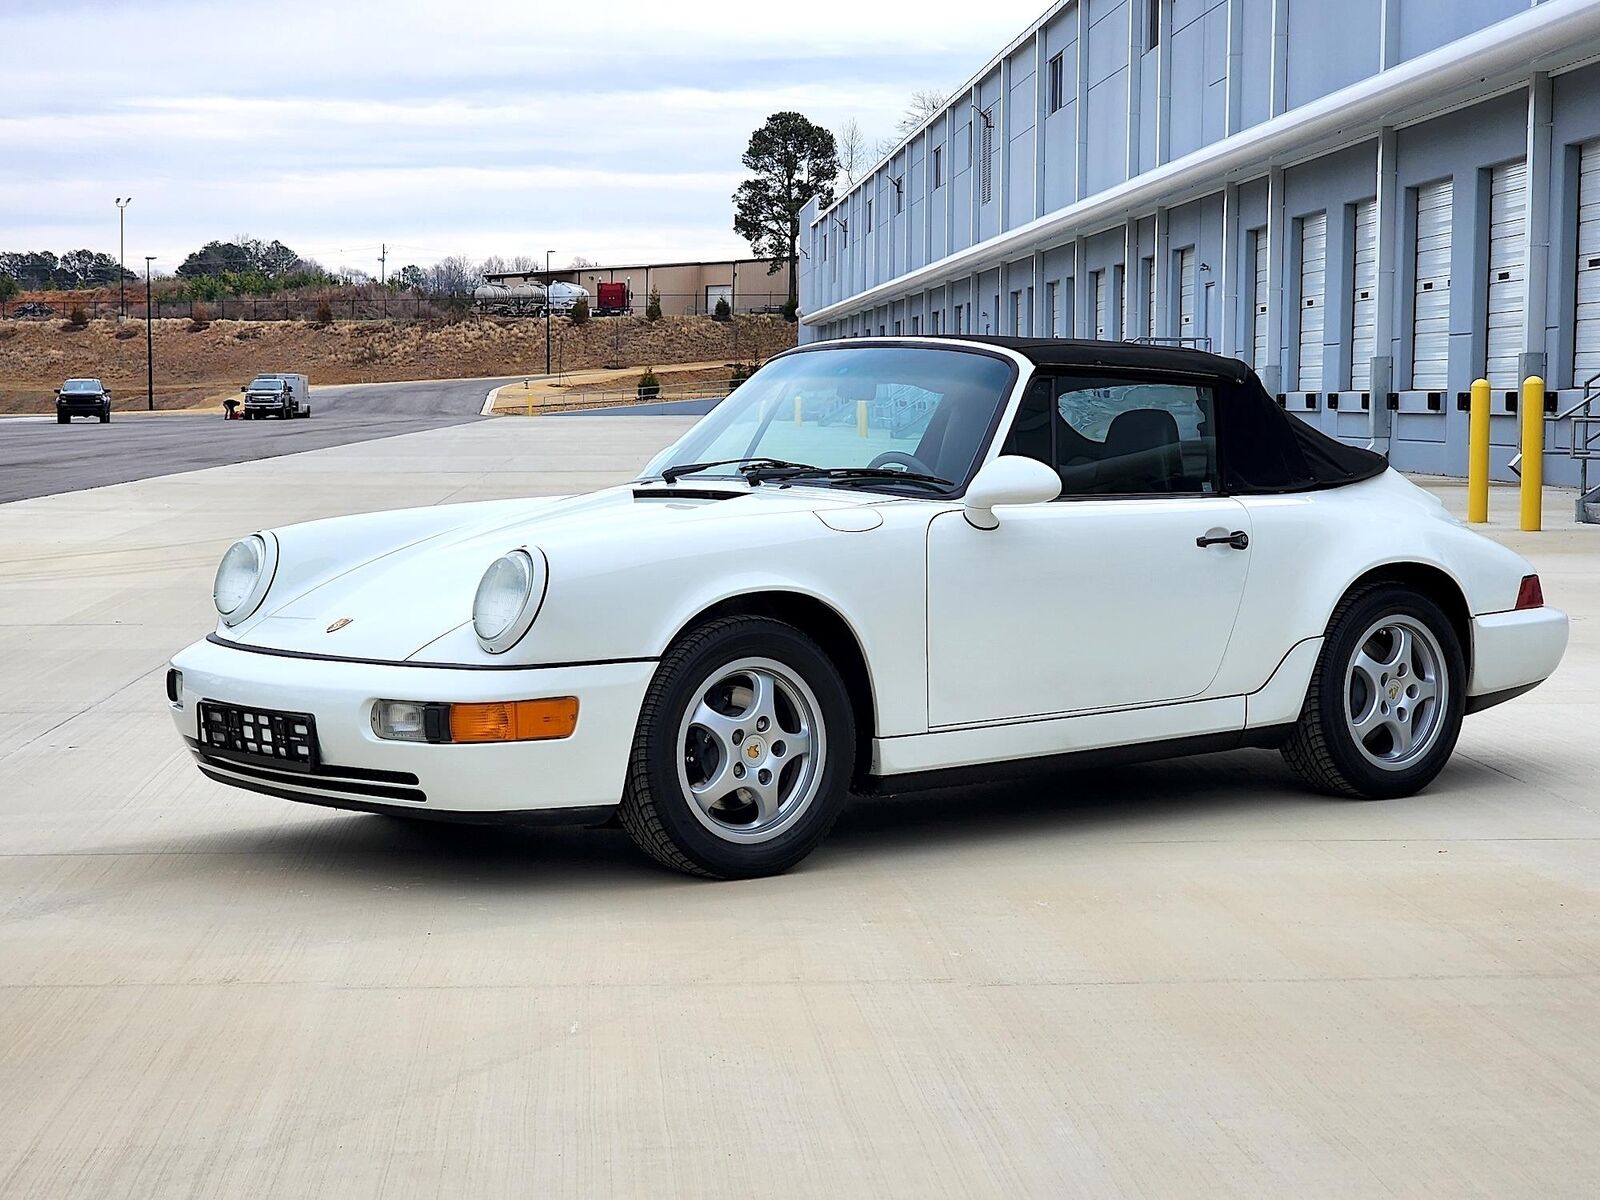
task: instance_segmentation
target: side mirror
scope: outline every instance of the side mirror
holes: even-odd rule
[[[241,385],[239,390],[242,394],[248,391],[248,385]]]
[[[966,520],[977,529],[993,529],[998,527],[999,520],[993,509],[1001,505],[1023,505],[1049,502],[1058,497],[1062,489],[1061,479],[1053,469],[1033,459],[1015,455],[1001,455],[983,466],[968,487],[964,500]]]

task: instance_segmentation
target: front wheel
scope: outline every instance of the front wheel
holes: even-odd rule
[[[57,422],[59,424],[69,424],[71,419],[69,414],[62,412],[58,412],[56,416]]]
[[[109,408],[106,408],[100,413],[99,418],[100,423],[109,423],[111,419],[111,413]]]
[[[1411,795],[1435,779],[1454,750],[1465,709],[1466,667],[1459,636],[1446,614],[1429,597],[1399,585],[1380,585],[1347,598],[1335,612],[1298,722],[1282,753],[1291,767],[1314,787],[1339,795],[1377,799]]]
[[[711,621],[683,638],[664,657],[644,701],[635,736],[619,819],[640,848],[663,864],[690,874],[714,878],[746,878],[780,873],[799,862],[823,839],[843,806],[854,766],[855,728],[851,704],[838,670],[816,643],[795,627],[765,618],[733,617]]]

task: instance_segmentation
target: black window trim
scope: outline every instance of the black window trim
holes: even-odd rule
[[[1125,377],[1131,381],[1160,383],[1165,382],[1209,387],[1213,394],[1211,420],[1217,427],[1214,437],[1213,491],[1088,494],[1062,494],[1050,503],[1100,502],[1130,500],[1210,500],[1220,498],[1235,498],[1225,483],[1227,476],[1224,463],[1223,395],[1232,382],[1218,375],[1177,371],[1153,371],[1148,369],[1111,366],[1047,366],[1037,366],[1027,381],[1029,387],[1038,379]],[[1051,440],[1054,458],[1054,428],[1052,423]]]

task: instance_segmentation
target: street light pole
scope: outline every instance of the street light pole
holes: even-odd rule
[[[146,256],[146,314],[147,336],[147,409],[153,412],[153,340],[151,320],[152,315],[151,300],[151,265],[154,256]]]
[[[546,309],[546,375],[551,375],[551,331],[553,298],[552,294],[553,282],[551,274],[551,259],[554,251],[547,250],[546,273],[546,286],[547,290]]]
[[[118,316],[119,322],[126,317],[125,286],[125,269],[124,265],[125,251],[125,228],[124,211],[127,205],[131,203],[131,196],[127,198],[116,198],[115,202],[119,212],[119,312]]]

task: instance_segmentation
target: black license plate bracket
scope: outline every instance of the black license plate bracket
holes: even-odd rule
[[[314,716],[307,713],[290,712],[202,699],[199,707],[200,741],[206,753],[219,758],[303,773],[313,772],[321,764]]]

